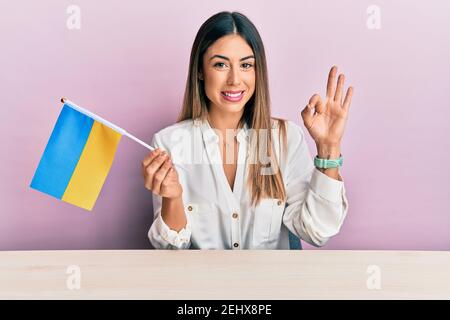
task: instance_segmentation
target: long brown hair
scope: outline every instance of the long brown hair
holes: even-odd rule
[[[218,39],[229,34],[238,34],[245,40],[252,49],[255,57],[255,65],[256,79],[255,92],[246,105],[238,126],[242,127],[245,122],[252,133],[250,147],[250,156],[247,186],[251,192],[251,205],[257,205],[262,198],[275,198],[286,201],[286,193],[280,169],[273,170],[276,174],[260,174],[268,167],[256,159],[262,150],[267,150],[267,156],[270,160],[270,167],[279,169],[279,164],[275,156],[272,143],[272,128],[277,127],[283,140],[284,151],[280,152],[280,156],[286,152],[286,123],[284,119],[271,118],[267,66],[264,47],[260,36],[255,26],[245,15],[237,12],[221,12],[212,16],[200,27],[193,44],[190,57],[189,69],[182,110],[178,118],[177,123],[189,119],[197,119],[206,120],[209,108],[208,99],[205,92],[204,83],[199,77],[202,65],[203,57],[208,48]],[[259,131],[263,131],[265,135],[263,140],[260,139]]]

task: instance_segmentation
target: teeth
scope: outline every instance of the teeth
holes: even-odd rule
[[[241,92],[236,94],[224,93],[226,96],[232,97],[236,98],[234,97],[238,97],[243,93]]]

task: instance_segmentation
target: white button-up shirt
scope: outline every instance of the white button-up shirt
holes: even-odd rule
[[[330,238],[339,232],[347,212],[348,205],[343,181],[339,181],[329,177],[315,168],[302,129],[292,121],[287,121],[287,156],[283,155],[284,161],[279,163],[287,195],[286,202],[264,198],[254,209],[250,204],[250,192],[246,189],[249,136],[247,124],[236,135],[238,143],[238,160],[234,185],[232,191],[224,172],[218,136],[207,121],[189,119],[175,124],[163,129],[153,136],[153,146],[168,151],[177,170],[183,190],[182,196],[187,223],[185,227],[178,232],[169,228],[161,217],[162,197],[153,194],[154,221],[148,233],[151,244],[157,249],[289,249],[289,230],[301,239],[315,246],[323,246]],[[272,142],[278,159],[280,159],[280,144],[276,121],[274,121]]]

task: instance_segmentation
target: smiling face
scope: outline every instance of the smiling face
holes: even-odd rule
[[[211,45],[204,54],[203,60],[201,77],[204,80],[205,92],[210,102],[210,108],[219,113],[242,113],[245,105],[253,95],[255,90],[255,60],[253,51],[247,43],[240,35],[232,34],[220,38]]]

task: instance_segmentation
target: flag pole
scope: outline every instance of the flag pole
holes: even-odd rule
[[[121,134],[126,136],[130,138],[148,149],[152,151],[156,149],[155,148],[147,144],[129,133],[125,130],[113,124],[108,121],[89,111],[77,105],[71,101],[64,97],[62,97],[61,100],[62,103],[67,104],[71,107],[80,112],[107,126],[113,129]]]

